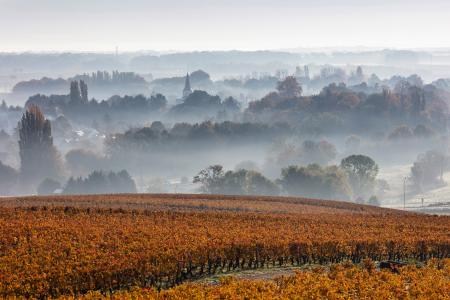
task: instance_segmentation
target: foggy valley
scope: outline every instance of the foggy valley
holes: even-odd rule
[[[420,57],[432,57],[431,53],[380,51],[371,54],[347,53],[346,67],[341,65],[293,64],[294,58],[317,57],[320,62],[320,54],[221,52],[155,56],[152,60],[172,58],[175,64],[182,65],[181,58],[187,59],[186,65],[207,65],[211,57],[238,63],[243,56],[253,62],[254,70],[243,71],[239,66],[232,70],[209,66],[217,72],[213,78],[206,70],[194,70],[159,78],[151,76],[153,64],[149,64],[147,72],[98,71],[60,78],[45,77],[17,82],[4,98],[1,108],[1,157],[4,180],[2,195],[25,195],[39,193],[65,193],[70,180],[82,180],[97,172],[104,173],[126,171],[128,179],[134,182],[131,189],[116,192],[185,192],[189,193],[208,192],[207,183],[193,179],[200,171],[216,165],[223,167],[217,176],[224,176],[223,194],[266,194],[264,183],[250,192],[247,185],[257,184],[247,177],[256,174],[275,189],[269,194],[306,196],[366,203],[371,199],[378,205],[401,208],[405,199],[411,209],[421,209],[423,197],[426,208],[441,213],[448,213],[448,196],[445,189],[448,155],[448,106],[450,99],[450,79],[433,77],[427,82],[434,67],[421,64]],[[48,120],[51,128],[48,138],[59,170],[55,173],[34,159],[40,174],[27,183],[22,182],[25,149],[20,143],[23,126],[38,126],[31,131],[44,130],[44,125],[32,124],[21,116],[32,107],[43,121]],[[341,163],[343,159],[354,155],[363,155],[373,160],[377,168],[361,191]],[[406,70],[391,65],[392,56],[397,57],[401,64],[408,62],[423,74],[399,75]],[[314,186],[309,192],[289,190],[284,180],[306,180],[305,184]],[[291,64],[290,68],[258,72],[257,67],[264,68],[278,60]],[[365,56],[367,60],[378,58],[384,64],[351,66]],[[307,169],[291,170],[298,179],[282,178],[290,166]],[[327,176],[337,176],[337,181],[321,185]],[[33,55],[37,65],[49,55]],[[220,75],[228,72],[242,73],[233,77]],[[385,77],[369,70],[393,74]],[[241,169],[255,174],[238,174]],[[336,61],[344,59],[338,54],[334,54]],[[321,176],[309,172],[326,172]],[[336,190],[335,184],[346,186]],[[111,192],[100,188],[95,192]],[[76,192],[90,193],[81,189]]]
[[[0,299],[147,299],[151,300],[190,299],[450,299],[450,39],[449,0],[339,0],[213,0],[76,0],[0,0]]]

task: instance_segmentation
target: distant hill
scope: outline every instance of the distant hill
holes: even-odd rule
[[[83,74],[70,77],[66,79],[60,78],[52,78],[44,77],[40,79],[33,79],[31,80],[18,82],[13,88],[12,92],[15,94],[31,96],[37,94],[51,95],[54,94],[68,94],[71,81],[82,80],[88,85],[90,96],[99,99],[107,98],[114,95],[126,95],[147,94],[149,93],[148,82],[142,77],[132,72],[124,72],[114,71],[110,72],[104,71],[98,71],[91,74]]]

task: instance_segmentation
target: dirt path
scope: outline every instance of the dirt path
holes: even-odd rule
[[[222,273],[191,281],[191,282],[209,284],[217,284],[221,278],[225,277],[232,276],[239,279],[258,280],[273,280],[278,277],[285,276],[289,276],[295,274],[295,271],[300,271],[312,266],[304,266],[300,267],[283,267],[265,268],[252,270],[248,270],[232,272]]]

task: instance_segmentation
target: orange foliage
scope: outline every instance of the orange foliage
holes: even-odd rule
[[[158,299],[162,300],[183,299],[450,299],[450,259],[441,262],[444,266],[431,265],[421,268],[410,266],[402,268],[399,274],[392,273],[388,271],[370,271],[351,265],[333,265],[330,270],[301,271],[291,276],[278,278],[274,281],[250,280],[240,280],[230,277],[226,277],[217,285],[193,284],[184,284],[175,288],[159,292],[153,289],[140,289],[136,288],[129,291],[121,291],[108,295],[108,299]],[[86,300],[106,298],[101,293],[92,292],[81,298]]]
[[[132,287],[170,287],[189,279],[230,270],[312,263],[326,264],[347,260],[358,262],[367,257],[374,260],[391,259],[405,259],[426,260],[433,257],[445,258],[450,256],[450,217],[420,215],[341,202],[288,198],[206,196],[202,195],[172,196],[120,195],[116,196],[48,197],[13,198],[2,200],[0,210],[0,296],[55,297],[62,295],[78,295],[93,291],[109,292]]]

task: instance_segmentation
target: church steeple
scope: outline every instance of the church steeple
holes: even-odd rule
[[[185,86],[183,90],[183,99],[187,98],[191,93],[192,95],[192,89],[191,89],[189,73],[186,74],[185,82]]]

